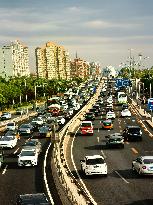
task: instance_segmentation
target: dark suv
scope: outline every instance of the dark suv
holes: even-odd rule
[[[89,112],[85,114],[85,120],[89,121],[88,120],[90,121],[91,119],[91,121],[94,120],[95,120],[95,114],[93,112]]]
[[[123,136],[125,141],[141,141],[142,139],[142,132],[139,126],[127,126],[123,131]]]

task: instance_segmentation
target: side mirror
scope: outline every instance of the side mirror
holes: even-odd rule
[[[85,162],[85,160],[80,160],[80,162]]]

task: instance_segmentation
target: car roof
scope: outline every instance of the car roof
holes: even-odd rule
[[[90,156],[85,156],[86,159],[95,159],[100,158],[104,159],[103,156],[99,155],[94,155]]]
[[[112,120],[110,119],[106,119],[102,121],[105,122],[111,122],[112,124]]]
[[[136,126],[132,125],[128,125],[125,127],[130,128],[141,128],[139,126],[135,125]]]
[[[92,121],[82,121],[82,123],[92,123]]]
[[[153,156],[141,156],[140,158],[144,159],[142,160],[147,159],[153,159]]]
[[[35,194],[28,194],[20,195],[19,197],[22,201],[21,205],[23,203],[25,205],[30,205],[28,204],[35,205],[33,204],[42,205],[50,205],[50,204],[47,199],[44,193],[39,193]]]

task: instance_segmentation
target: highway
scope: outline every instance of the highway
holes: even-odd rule
[[[150,129],[141,118],[135,111],[135,110],[131,108],[134,114],[132,118],[136,120],[135,124],[140,125],[143,132],[143,138],[142,142],[125,142],[125,149],[106,148],[105,143],[106,139],[105,138],[108,134],[116,132],[122,132],[125,127],[129,122],[130,119],[126,118],[120,118],[120,113],[121,107],[115,105],[115,111],[118,116],[114,121],[114,129],[110,131],[108,130],[101,130],[100,122],[101,118],[99,115],[94,122],[94,136],[80,136],[77,131],[75,135],[72,139],[69,145],[70,148],[69,151],[70,156],[68,160],[71,171],[84,187],[85,190],[89,191],[94,203],[100,205],[112,205],[116,204],[121,205],[148,205],[153,204],[153,176],[138,176],[138,174],[132,171],[132,160],[141,155],[153,155],[153,143],[152,132]],[[84,156],[89,155],[93,155],[96,154],[102,154],[106,159],[108,167],[108,177],[92,176],[86,177],[81,173],[80,168],[80,160],[84,158]],[[144,129],[145,126],[148,129]],[[143,123],[144,127],[141,123]]]
[[[27,138],[26,136],[22,136],[17,145],[14,149],[5,149],[4,152],[5,157],[4,162],[5,162],[0,172],[1,177],[0,178],[0,205],[11,205],[15,204],[17,196],[20,194],[29,193],[39,193],[46,192],[44,180],[43,175],[43,165],[45,152],[47,148],[50,141],[49,140],[51,139],[40,139],[40,140],[42,144],[42,152],[39,157],[39,159],[38,166],[34,167],[24,167],[22,168],[18,167],[17,162],[17,157],[21,150],[21,147],[24,143]],[[47,165],[48,171],[50,173],[50,177],[49,180],[52,180],[50,170],[50,166]],[[59,204],[61,204],[60,200],[58,198]],[[57,197],[57,192],[56,194],[56,199]],[[28,121],[31,121],[32,117],[31,119]],[[54,183],[50,183],[51,185]],[[19,126],[21,123],[20,121]],[[3,133],[0,134],[1,136]],[[51,154],[51,149],[50,152]],[[51,159],[46,159],[49,160]]]

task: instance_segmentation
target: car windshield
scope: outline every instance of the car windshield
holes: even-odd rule
[[[104,121],[103,124],[106,125],[111,125],[111,122]]]
[[[22,151],[21,154],[21,156],[35,156],[35,153],[32,151]]]
[[[82,125],[80,126],[85,127],[91,127],[91,123],[82,123]]]
[[[129,128],[129,132],[132,133],[139,133],[140,132],[140,128]]]
[[[36,142],[32,141],[29,141],[27,142],[22,146],[36,146]]]
[[[89,159],[86,161],[86,165],[90,165],[103,164],[104,163],[104,159],[100,158],[95,158],[97,159]]]
[[[144,164],[153,164],[153,159],[145,159],[143,160]]]
[[[7,126],[14,126],[14,123],[8,123]]]
[[[30,128],[30,125],[28,124],[22,124],[20,128]]]
[[[10,131],[9,131],[4,135],[7,136],[15,136],[15,133]]]

